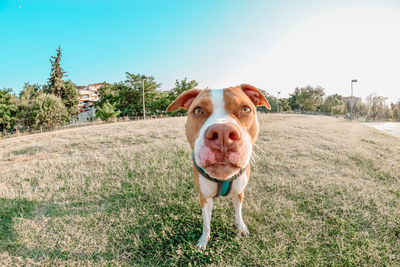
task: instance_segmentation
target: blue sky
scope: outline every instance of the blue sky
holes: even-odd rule
[[[285,98],[297,86],[318,85],[324,87],[327,94],[338,93],[349,96],[351,78],[360,80],[355,86],[355,94],[364,97],[372,92],[389,97],[392,102],[400,98],[400,85],[398,78],[400,71],[400,5],[398,1],[237,1],[145,0],[141,1],[65,0],[0,0],[0,87],[13,88],[17,93],[25,82],[45,84],[49,75],[50,67],[49,59],[59,44],[63,50],[63,67],[72,81],[80,85],[105,81],[117,82],[125,79],[125,71],[154,75],[164,91],[172,88],[176,79],[190,78],[198,80],[201,87],[219,88],[248,82],[275,95],[280,91]]]

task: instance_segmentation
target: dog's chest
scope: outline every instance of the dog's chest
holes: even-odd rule
[[[199,178],[200,190],[203,195],[208,198],[210,198],[214,197],[217,193],[218,188],[218,184],[205,178],[200,174],[199,173]],[[231,194],[238,194],[240,193],[245,189],[247,180],[248,180],[246,172],[244,172],[241,176],[232,182]]]

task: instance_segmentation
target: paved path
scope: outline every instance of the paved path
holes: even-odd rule
[[[393,135],[400,138],[400,122],[367,122],[369,123],[364,123],[369,126]]]

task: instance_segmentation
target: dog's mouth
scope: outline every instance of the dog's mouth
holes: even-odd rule
[[[213,149],[206,146],[199,150],[196,159],[196,164],[200,167],[204,169],[209,175],[217,179],[224,180],[228,179],[242,169],[246,167],[247,163],[247,149],[244,147],[238,147],[237,149],[228,151],[221,151]]]
[[[244,168],[244,164],[239,163],[237,162],[233,162],[226,158],[226,159],[219,161],[210,161],[206,160],[205,163],[202,167],[207,173],[213,177],[221,180],[225,180],[229,178],[234,175],[243,168]]]
[[[211,167],[224,167],[239,168],[240,170],[242,164],[229,162],[230,161],[213,162],[206,161],[206,164],[202,167],[205,169]]]
[[[228,179],[234,175],[242,169],[242,168],[235,164],[232,164],[224,162],[218,162],[211,164],[207,165],[204,169],[209,175],[215,178],[220,180],[224,180]]]

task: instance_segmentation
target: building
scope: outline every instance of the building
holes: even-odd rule
[[[95,118],[95,110],[94,103],[98,101],[99,101],[98,90],[98,89],[104,85],[104,83],[94,83],[96,84],[92,84],[85,86],[77,86],[77,89],[80,95],[78,106],[80,110],[80,112],[76,118],[75,122],[86,122],[93,121]]]
[[[99,100],[98,93],[98,89],[104,85],[104,83],[95,83],[97,84],[92,84],[85,86],[77,86],[77,89],[80,94],[79,103],[78,102],[78,106],[82,112],[84,108],[89,106],[93,106],[93,103],[98,101]]]

